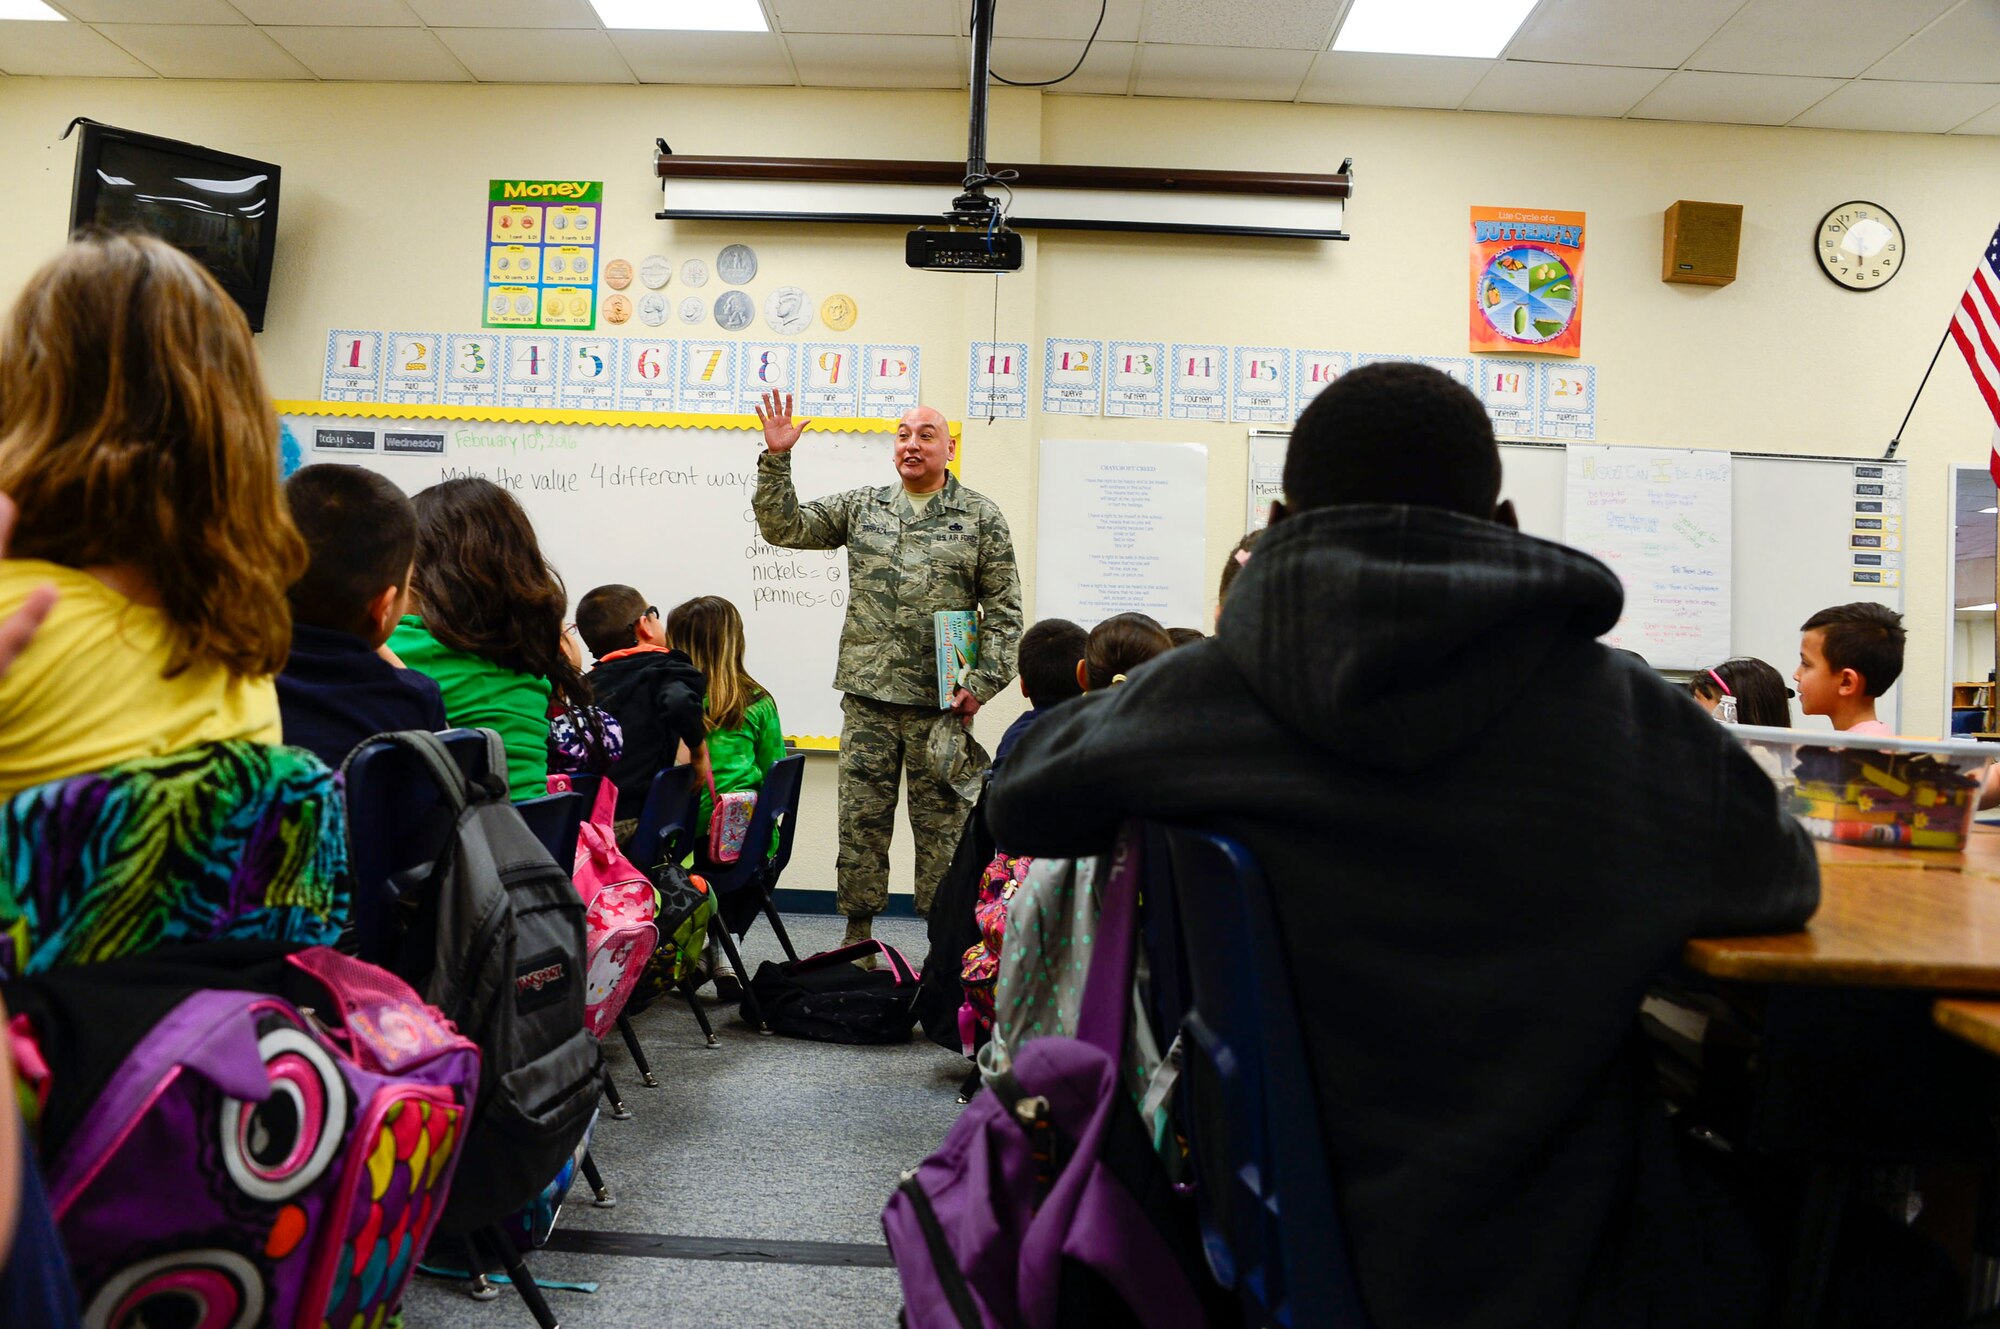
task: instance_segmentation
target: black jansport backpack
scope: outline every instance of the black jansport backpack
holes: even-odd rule
[[[917,988],[917,973],[898,949],[879,941],[865,941],[781,964],[768,961],[761,964],[748,989],[760,1006],[770,1030],[776,1034],[842,1044],[884,1044],[908,1041],[915,1018],[912,1008]],[[863,971],[852,962],[879,954],[878,968]],[[751,1020],[747,996],[743,1018]]]
[[[394,969],[478,1045],[482,1059],[479,1091],[462,1158],[440,1229],[456,1234],[488,1226],[533,1200],[569,1161],[589,1125],[601,1085],[601,1053],[584,1024],[584,906],[564,869],[556,864],[506,797],[506,754],[498,734],[486,729],[491,775],[473,785],[436,735],[415,731],[376,736],[419,754],[455,815],[453,831],[425,882],[406,891],[418,902],[401,940]]]

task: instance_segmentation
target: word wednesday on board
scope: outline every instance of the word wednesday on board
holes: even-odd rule
[[[831,687],[832,666],[849,597],[845,552],[778,549],[763,541],[749,506],[760,443],[754,417],[712,417],[662,425],[568,425],[492,420],[386,417],[367,419],[306,413],[309,403],[287,403],[282,425],[312,460],[347,460],[380,472],[411,493],[445,479],[469,476],[492,480],[518,499],[533,521],[548,558],[561,571],[573,596],[595,585],[617,583],[724,596],[738,606],[744,619],[749,672],[782,699],[788,736],[801,747],[833,747],[841,726],[839,693]],[[893,482],[889,435],[880,421],[852,421],[842,430],[815,430],[795,452],[799,492],[814,496]]]

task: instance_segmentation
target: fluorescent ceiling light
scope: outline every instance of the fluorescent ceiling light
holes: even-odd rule
[[[1983,508],[1978,510],[1980,514],[1989,515],[2000,514],[2000,506],[1994,506]]]
[[[590,0],[605,28],[698,31],[769,32],[769,26],[758,0]]]
[[[1354,0],[1331,48],[1336,51],[1367,52],[1486,58],[1498,57],[1538,0]]]
[[[1961,612],[1994,612],[2000,609],[2000,603],[1988,603],[1981,605],[1973,605],[1961,607]]]
[[[59,21],[65,21],[65,17],[40,0],[0,0],[0,20]]]

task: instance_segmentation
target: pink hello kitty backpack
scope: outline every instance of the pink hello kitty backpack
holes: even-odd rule
[[[51,1207],[76,1275],[85,1324],[95,1329],[133,1329],[162,1324],[293,1329],[380,1324],[396,1306],[446,1203],[479,1080],[480,1052],[399,978],[329,949],[224,943],[252,949],[213,953],[199,972],[148,956],[51,974],[16,985],[20,1006],[11,1032],[26,1084],[35,1096]],[[242,982],[241,990],[208,987],[216,979]]]
[[[590,1032],[600,1040],[611,1032],[660,941],[657,923],[658,900],[650,880],[618,849],[613,829],[617,792],[609,778],[599,783],[595,804],[580,828],[572,877],[586,908],[585,1023]],[[551,792],[570,792],[572,787],[569,776],[550,775],[547,782]]]

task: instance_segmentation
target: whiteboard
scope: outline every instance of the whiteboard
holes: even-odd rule
[[[749,506],[761,436],[754,428],[536,424],[431,418],[400,420],[286,414],[282,420],[299,444],[304,463],[352,462],[382,473],[412,494],[443,479],[475,474],[502,484],[520,501],[534,523],[545,556],[562,576],[573,606],[590,589],[609,582],[633,585],[664,613],[689,598],[710,593],[731,599],[745,618],[747,668],[776,698],[787,735],[810,747],[833,746],[840,731],[840,694],[831,686],[848,589],[845,551],[777,550],[762,541]],[[794,478],[801,500],[892,482],[891,435],[809,431],[795,450]],[[391,454],[382,450],[392,432],[415,438],[443,434],[443,453]],[[315,447],[323,429],[332,444],[349,434],[353,448]]]
[[[1730,653],[1764,659],[1788,679],[1798,664],[1799,625],[1820,608],[1868,599],[1902,611],[1900,552],[1883,553],[1883,585],[1856,585],[1852,541],[1857,466],[1871,472],[1866,482],[1883,489],[1886,514],[1900,522],[1907,481],[1904,463],[1852,458],[1808,457],[1732,452]],[[1563,444],[1500,442],[1503,471],[1502,496],[1511,499],[1524,532],[1559,542],[1563,539],[1567,457]],[[1250,434],[1250,473],[1281,474],[1287,434],[1261,431]],[[1878,714],[1901,730],[1900,683],[1878,701]],[[1824,717],[1804,717],[1793,703],[1793,725],[1816,730],[1831,729]]]

